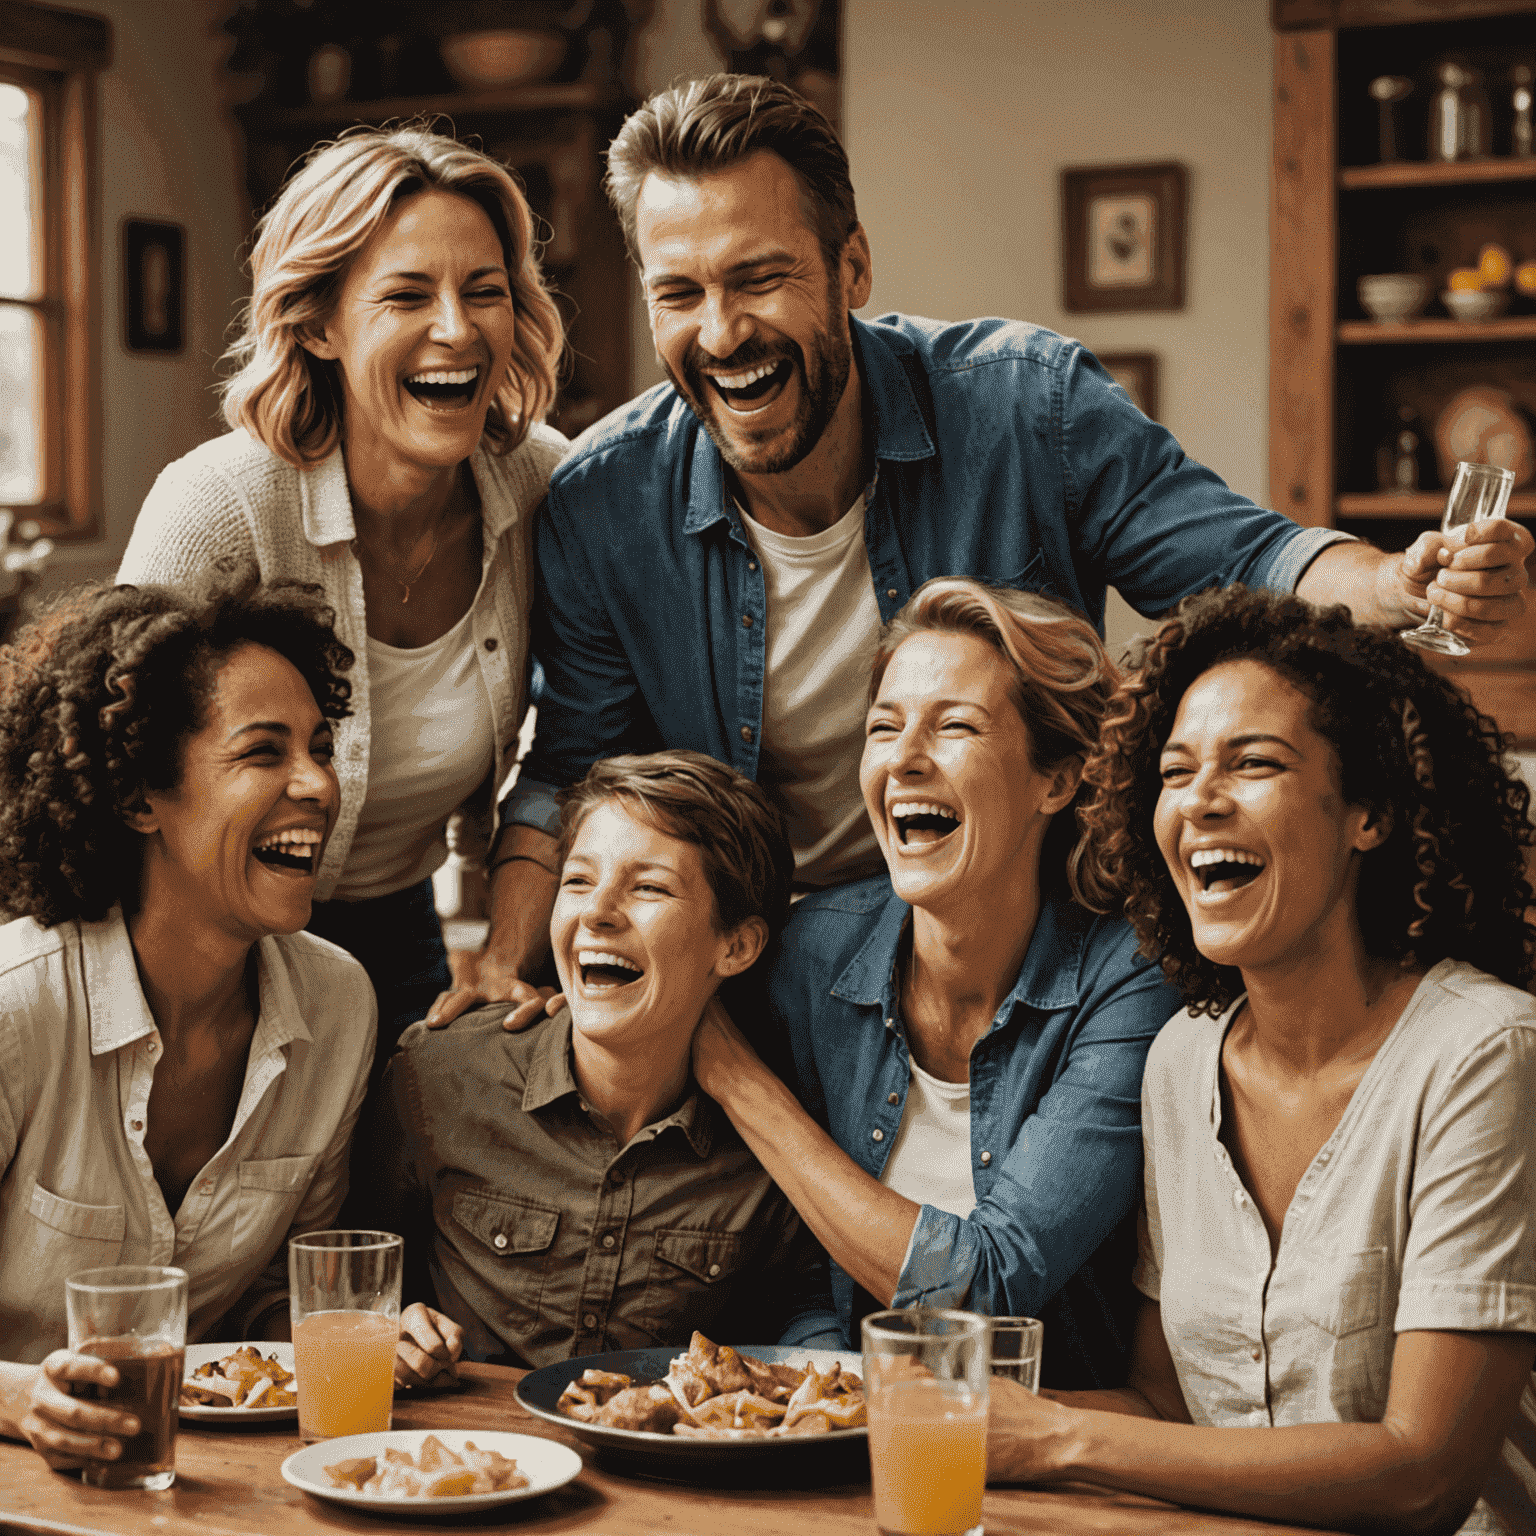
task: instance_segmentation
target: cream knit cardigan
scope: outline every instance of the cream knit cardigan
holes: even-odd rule
[[[295,578],[320,584],[336,613],[336,632],[353,653],[351,716],[337,724],[335,744],[342,805],[318,873],[315,900],[328,899],[345,865],[366,794],[371,733],[366,628],[361,568],[350,546],[356,534],[341,448],[313,468],[297,470],[240,429],[202,445],[164,469],[143,504],[117,577],[119,582],[185,585],[221,555],[254,556],[264,579]],[[527,708],[529,608],[532,600],[535,512],[569,443],[556,430],[537,424],[518,448],[503,457],[478,448],[470,460],[482,503],[484,531],[482,581],[470,613],[476,654],[493,709],[496,745],[492,784],[499,789],[515,761],[517,735]]]

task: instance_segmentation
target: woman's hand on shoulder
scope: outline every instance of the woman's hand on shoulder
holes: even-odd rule
[[[457,1383],[456,1365],[462,1354],[463,1330],[453,1319],[419,1302],[406,1307],[401,1317],[401,1328],[394,1368],[394,1378],[397,1385],[412,1387],[442,1387]]]
[[[721,1102],[732,1085],[738,1084],[746,1063],[760,1064],[760,1059],[716,996],[705,1007],[692,1041],[692,1068],[696,1082],[705,1093]]]
[[[138,1433],[141,1425],[135,1415],[89,1399],[70,1395],[71,1383],[94,1384],[107,1388],[118,1385],[119,1373],[107,1360],[61,1348],[53,1352],[37,1367],[18,1428],[52,1470],[76,1468],[88,1460],[114,1460],[122,1454],[122,1440]]]

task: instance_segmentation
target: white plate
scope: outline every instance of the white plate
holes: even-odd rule
[[[323,1440],[289,1456],[281,1465],[281,1475],[290,1485],[317,1497],[371,1511],[423,1515],[448,1515],[489,1508],[509,1502],[537,1497],[570,1482],[583,1469],[580,1455],[563,1444],[537,1436],[495,1431],[420,1430],[379,1432]],[[489,1493],[441,1497],[383,1497],[333,1485],[322,1468],[348,1459],[381,1456],[388,1447],[417,1456],[430,1433],[456,1453],[470,1440],[481,1450],[493,1450],[515,1461],[519,1470],[530,1479],[528,1486]]]
[[[243,1408],[180,1404],[179,1411],[181,1418],[209,1422],[236,1423],[269,1422],[296,1418],[297,1406]],[[217,1362],[245,1346],[239,1343],[204,1343],[186,1346],[184,1379],[190,1379],[196,1369],[205,1364]],[[275,1354],[281,1364],[290,1371],[295,1369],[292,1343],[251,1341],[250,1346],[266,1358]]]

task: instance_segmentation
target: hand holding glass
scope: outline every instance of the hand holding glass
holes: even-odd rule
[[[876,1523],[884,1536],[981,1536],[982,1497],[985,1483],[991,1323],[989,1318],[963,1311],[913,1308],[868,1315],[862,1325],[869,1444]]]
[[[1505,517],[1514,480],[1513,472],[1496,466],[1461,462],[1457,468],[1441,524],[1442,532],[1447,533],[1486,520]],[[1456,635],[1443,627],[1444,614],[1440,607],[1432,605],[1427,621],[1417,628],[1403,632],[1402,639],[1417,647],[1441,654],[1460,656],[1469,655],[1470,647]]]
[[[120,1457],[111,1461],[88,1461],[82,1468],[82,1482],[99,1488],[160,1490],[175,1483],[174,1456],[179,1390],[183,1375],[187,1314],[187,1274],[179,1268],[131,1266],[88,1270],[69,1277],[65,1281],[69,1348],[108,1360],[118,1373],[118,1384],[110,1388],[93,1383],[73,1383],[72,1395],[100,1400],[139,1419],[140,1433],[123,1440]]]
[[[289,1243],[290,1302],[300,1436],[307,1443],[338,1436],[385,1431],[391,1427],[394,1360],[399,1336],[403,1241],[398,1235],[371,1231],[328,1231],[308,1234]]]

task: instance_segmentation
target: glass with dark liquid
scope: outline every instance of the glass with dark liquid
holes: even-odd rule
[[[122,1267],[81,1272],[65,1281],[70,1348],[111,1361],[120,1378],[112,1389],[93,1383],[73,1383],[71,1394],[105,1403],[138,1417],[140,1433],[121,1439],[122,1453],[115,1460],[88,1461],[81,1470],[84,1483],[110,1489],[164,1489],[174,1483],[174,1451],[180,1385],[183,1377],[187,1305],[187,1275],[179,1268]]]

